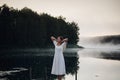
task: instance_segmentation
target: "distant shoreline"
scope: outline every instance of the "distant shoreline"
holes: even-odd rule
[[[37,48],[41,49],[45,49],[54,48],[54,46],[52,45],[48,45],[44,47],[29,47],[17,46],[0,46],[0,50],[2,50],[6,49],[4,50],[9,49],[7,50],[12,49],[33,49],[31,48],[35,49],[39,49]],[[68,43],[67,48],[82,48],[80,49],[84,48],[84,47],[77,45],[73,44],[69,44]]]

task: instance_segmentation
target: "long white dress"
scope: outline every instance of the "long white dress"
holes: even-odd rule
[[[55,52],[53,62],[51,74],[58,75],[65,75],[66,74],[65,63],[63,53],[65,45],[66,47],[66,42],[64,42],[59,46],[58,46],[56,41],[54,39],[53,42],[55,46]]]

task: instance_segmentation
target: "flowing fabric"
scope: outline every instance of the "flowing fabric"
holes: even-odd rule
[[[58,75],[65,75],[66,74],[65,63],[63,53],[64,47],[66,46],[66,42],[64,42],[59,46],[58,46],[56,41],[54,40],[53,42],[55,46],[55,52],[53,62],[51,74]]]

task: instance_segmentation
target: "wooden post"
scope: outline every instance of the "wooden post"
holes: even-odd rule
[[[30,80],[32,80],[32,68],[30,66],[29,70],[29,74]]]
[[[77,72],[76,70],[75,76],[75,80],[77,80]]]
[[[47,80],[47,67],[45,67],[45,80]]]

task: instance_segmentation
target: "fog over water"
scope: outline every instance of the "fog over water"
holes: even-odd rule
[[[80,37],[80,42],[79,40],[78,45],[82,46],[86,48],[97,48],[101,49],[99,48],[110,49],[120,49],[120,44],[114,44],[110,42],[111,43],[102,43],[99,41],[103,38],[99,38],[95,37],[97,38],[89,37]]]
[[[100,43],[100,39],[98,38],[92,39],[94,38],[90,38],[86,37],[88,38],[80,38],[80,42],[77,44],[86,48],[84,49],[82,49],[78,51],[79,59],[80,65],[79,63],[80,69],[79,69],[77,74],[78,76],[78,80],[120,80],[120,75],[119,77],[120,71],[120,56],[119,58],[120,52],[120,45],[115,45],[111,43],[104,44]],[[66,75],[66,80],[75,80],[75,76],[69,75],[67,77]]]
[[[77,80],[120,80],[120,46],[118,43],[117,45],[110,43],[104,43],[106,44],[100,43],[101,38],[82,37],[81,39],[80,37],[80,42],[78,42],[78,45],[85,47],[83,49],[79,48],[66,48],[64,55],[66,63],[66,70],[70,73],[65,75],[63,80],[75,80],[76,76],[75,77],[76,73],[72,74],[74,72],[72,71],[77,71]],[[0,66],[2,68],[4,68],[0,70],[0,76],[2,76],[0,79],[0,80],[29,80],[29,76],[30,77],[34,80],[46,80],[41,78],[44,78],[46,74],[47,79],[48,78],[55,78],[51,75],[50,76],[50,71],[54,53],[54,49],[50,49],[52,48],[48,49],[20,49],[11,51],[7,51],[3,52],[6,53],[6,56],[5,54],[3,58],[1,55]],[[31,68],[31,74],[33,75],[29,75],[29,71]],[[11,56],[7,55],[8,54],[7,53],[12,55]],[[48,73],[45,73],[46,69]],[[23,74],[21,75],[17,74],[19,73]],[[45,72],[44,74],[41,72]],[[13,76],[12,74],[14,74],[14,78]],[[56,77],[55,80],[57,80]],[[5,75],[7,74],[8,76]],[[54,79],[50,79],[52,80]],[[8,68],[10,69],[7,69]],[[24,76],[24,79],[23,78]],[[10,79],[11,78],[13,79]]]

